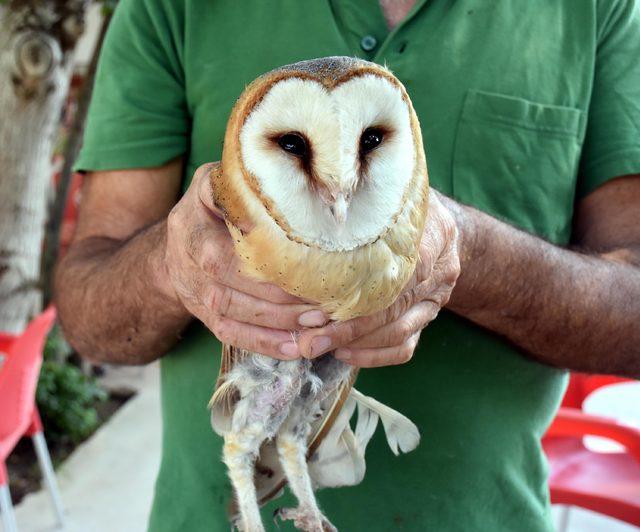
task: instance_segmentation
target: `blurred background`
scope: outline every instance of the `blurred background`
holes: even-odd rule
[[[145,531],[160,454],[160,416],[157,365],[135,368],[92,365],[76,356],[55,321],[55,309],[50,306],[52,267],[71,241],[81,196],[82,176],[71,171],[79,148],[101,41],[117,2],[89,2],[85,0],[43,0],[25,32],[19,2],[0,1],[0,496],[3,531]],[[640,518],[640,383],[605,377],[574,375],[560,415],[543,441],[550,461],[551,494],[558,528],[573,531],[636,531]],[[65,16],[52,25],[51,6],[65,5]]]

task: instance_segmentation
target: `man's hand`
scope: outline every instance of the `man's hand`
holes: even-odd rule
[[[458,256],[458,231],[453,217],[439,199],[439,194],[431,188],[429,202],[429,209],[424,233],[420,248],[420,259],[413,277],[406,289],[390,307],[373,315],[331,324],[321,328],[303,331],[297,341],[304,356],[313,358],[334,349],[336,358],[358,367],[372,367],[405,363],[410,360],[417,345],[421,330],[429,324],[447,302],[460,273],[460,262]]]
[[[327,317],[316,307],[303,303],[274,286],[254,282],[238,274],[238,264],[226,225],[216,216],[207,178],[213,165],[206,165],[198,170],[186,194],[176,203],[182,179],[182,161],[177,159],[158,168],[96,172],[85,177],[79,221],[73,243],[56,271],[56,301],[67,337],[78,352],[97,362],[136,364],[149,362],[163,355],[178,339],[181,330],[196,316],[222,340],[231,344],[279,358],[295,358],[301,355],[290,331],[324,324]]]
[[[240,264],[235,254],[232,239],[214,204],[209,183],[209,175],[218,163],[201,166],[196,172],[191,186],[168,216],[165,262],[173,290],[186,309],[203,323],[222,341],[231,345],[281,359],[293,359],[301,355],[291,332],[303,328],[323,325],[328,319],[321,310],[285,292],[274,285],[254,281],[240,274]]]

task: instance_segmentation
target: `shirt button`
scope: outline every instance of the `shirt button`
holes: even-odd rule
[[[377,40],[374,36],[370,35],[366,35],[361,39],[360,44],[361,48],[365,51],[368,52],[372,51],[377,45]]]

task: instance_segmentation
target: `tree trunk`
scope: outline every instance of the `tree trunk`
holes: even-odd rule
[[[51,183],[51,160],[53,145],[71,74],[71,57],[74,46],[84,27],[84,17],[88,1],[82,0],[13,0],[0,7],[0,331],[18,332],[22,330],[30,317],[41,308],[41,292],[39,278],[43,234]]]
[[[54,270],[60,251],[60,233],[67,203],[69,190],[73,175],[73,167],[80,149],[92,94],[96,71],[101,49],[111,18],[111,11],[104,10],[102,22],[91,60],[83,79],[83,83],[77,98],[77,105],[63,154],[63,164],[57,189],[49,211],[44,240],[41,280],[45,306],[52,300]]]

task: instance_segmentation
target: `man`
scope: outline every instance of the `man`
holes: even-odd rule
[[[320,491],[320,504],[340,530],[534,531],[551,530],[545,463],[539,441],[560,402],[567,381],[563,368],[640,376],[640,228],[640,16],[637,0],[570,0],[540,3],[518,0],[482,1],[304,1],[122,0],[105,43],[79,168],[88,171],[77,237],[57,273],[58,306],[67,335],[78,351],[101,362],[144,363],[162,356],[163,457],[150,524],[151,531],[226,530],[225,507],[231,491],[220,460],[221,440],[210,431],[206,407],[219,366],[219,345],[213,337],[279,358],[311,357],[337,348],[336,355],[363,368],[358,387],[407,415],[420,426],[423,437],[419,449],[398,459],[390,455],[379,433],[368,450],[368,475],[359,487]],[[226,230],[214,211],[206,187],[207,162],[219,158],[228,113],[244,85],[265,71],[297,60],[328,55],[353,55],[386,64],[405,84],[421,121],[432,185],[443,194],[432,211],[422,252],[428,275],[385,313],[341,324],[326,324],[318,310],[274,288],[240,279]],[[461,274],[445,310],[427,329],[415,354],[417,334],[434,316],[457,276],[456,246]],[[290,342],[292,330],[302,330],[297,346]],[[281,500],[264,510],[266,519]]]

